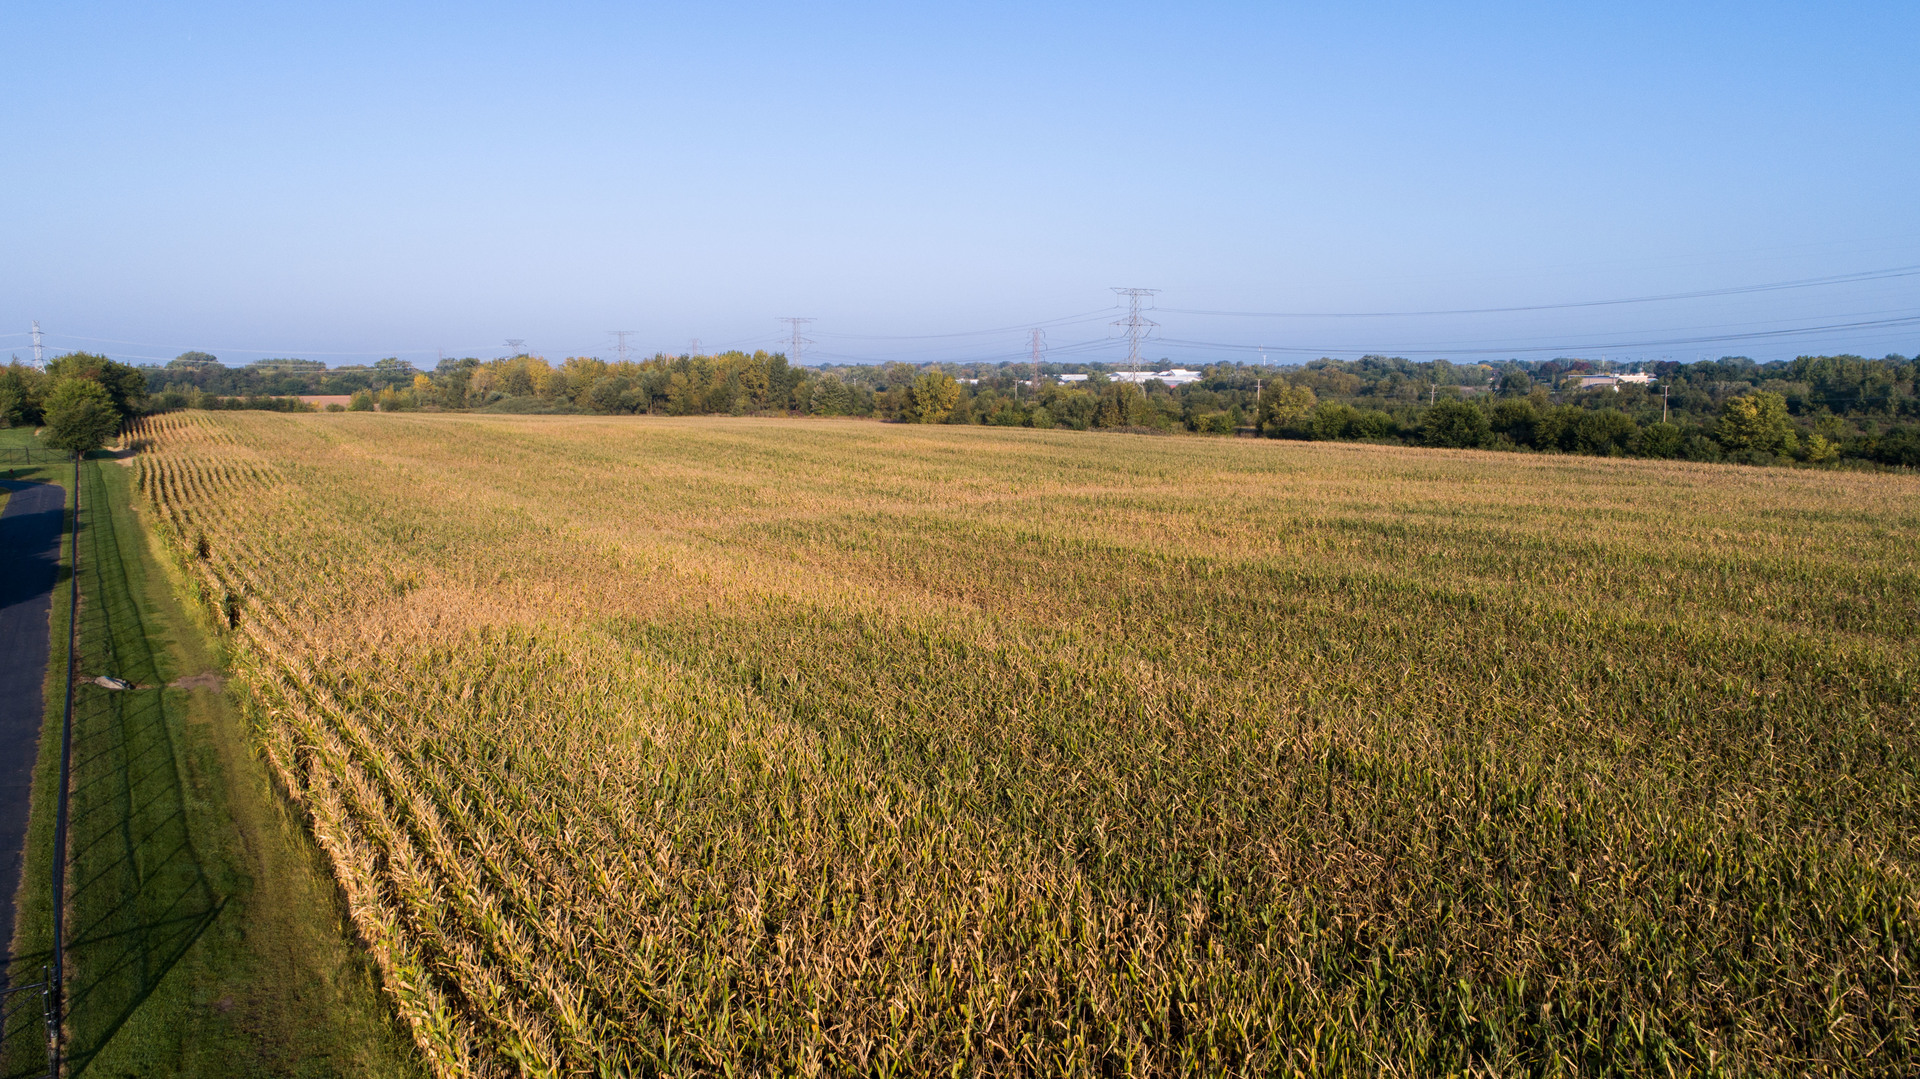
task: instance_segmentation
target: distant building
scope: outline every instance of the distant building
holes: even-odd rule
[[[1199,381],[1204,377],[1202,373],[1188,369],[1170,369],[1157,372],[1114,372],[1108,374],[1109,381],[1118,382],[1132,382],[1140,384],[1156,380],[1160,381],[1171,387],[1184,385]],[[1064,374],[1056,376],[1061,383],[1074,383],[1087,381],[1087,374]]]
[[[1621,385],[1647,385],[1656,381],[1655,376],[1643,373],[1632,373],[1628,374],[1584,376],[1579,380],[1579,389],[1603,388],[1612,388],[1616,393]]]

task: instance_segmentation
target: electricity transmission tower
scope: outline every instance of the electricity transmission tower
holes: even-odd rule
[[[42,333],[38,321],[33,319],[31,330],[34,365],[44,367]]]
[[[1129,317],[1111,324],[1126,328],[1129,345],[1128,364],[1136,385],[1140,356],[1140,341],[1158,324],[1141,316],[1141,298],[1156,295],[1159,289],[1116,288],[1111,291],[1128,298],[1129,308]]]
[[[690,339],[690,356],[696,356],[700,354],[701,339],[695,337]]]
[[[799,366],[802,352],[804,346],[813,342],[802,335],[802,326],[816,320],[811,318],[783,317],[778,320],[788,323],[791,328],[791,344],[788,359],[789,363],[795,366]]]
[[[606,331],[617,338],[617,349],[620,363],[624,364],[627,362],[628,350],[627,337],[638,332],[630,330],[619,330],[617,331]]]
[[[524,347],[525,343],[525,339],[506,339],[505,344],[512,352],[513,356],[525,355]]]

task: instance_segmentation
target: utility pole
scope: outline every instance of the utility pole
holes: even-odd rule
[[[1670,387],[1662,385],[1663,397],[1663,413],[1662,424],[1668,422],[1669,409],[1668,400],[1670,392]]]
[[[1036,328],[1031,331],[1031,357],[1030,364],[1031,386],[1036,396],[1038,389],[1038,369],[1044,334],[1043,330]],[[1018,391],[1016,385],[1016,397]]]
[[[803,325],[813,322],[814,318],[783,317],[778,320],[788,323],[791,329],[791,344],[788,360],[791,365],[798,366],[804,345],[812,343],[810,339],[805,338],[802,334]]]
[[[627,337],[638,332],[629,330],[606,331],[617,338],[617,348],[620,364],[626,364],[628,353]]]
[[[1434,404],[1437,394],[1437,383],[1431,382],[1430,380],[1430,408]]]
[[[42,333],[38,320],[33,320],[31,329],[33,357],[35,366],[44,366],[43,354]]]
[[[1158,324],[1142,317],[1140,311],[1142,298],[1155,296],[1159,289],[1123,288],[1116,287],[1111,291],[1128,298],[1129,314],[1127,319],[1114,321],[1112,325],[1126,327],[1129,344],[1128,362],[1134,384],[1138,384],[1139,347],[1141,340]]]

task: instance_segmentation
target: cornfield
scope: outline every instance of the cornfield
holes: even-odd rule
[[[1920,480],[1610,459],[817,421],[185,413],[145,420],[135,466],[149,512],[231,639],[235,679],[263,753],[325,850],[394,1004],[436,1075],[1593,1074],[1911,1074],[1919,1068],[1920,749]]]

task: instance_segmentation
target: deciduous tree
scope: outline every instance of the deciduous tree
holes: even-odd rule
[[[1784,396],[1776,393],[1761,391],[1746,394],[1729,400],[1724,408],[1715,433],[1722,446],[1731,451],[1776,454],[1795,450],[1797,443]]]
[[[0,426],[32,426],[41,422],[47,379],[43,371],[16,361],[0,369]]]
[[[72,353],[54,359],[47,364],[47,375],[56,382],[66,379],[83,379],[97,383],[108,395],[109,403],[119,417],[143,412],[147,396],[146,375],[137,368],[111,360],[104,356],[90,353]]]
[[[84,453],[104,445],[117,434],[122,417],[113,405],[111,396],[105,388],[91,379],[71,377],[58,381],[48,395],[45,405],[46,434],[43,438],[47,444],[76,453]]]
[[[1490,433],[1491,426],[1488,418],[1482,410],[1471,402],[1442,400],[1427,410],[1421,425],[1421,438],[1426,445],[1448,447],[1470,447],[1480,445]]]
[[[1264,433],[1271,437],[1276,437],[1314,409],[1318,399],[1308,386],[1277,381],[1262,394],[1259,412],[1259,423]]]
[[[960,387],[954,378],[941,372],[929,372],[916,377],[910,388],[908,411],[915,422],[926,424],[941,422],[950,415],[960,399]]]

